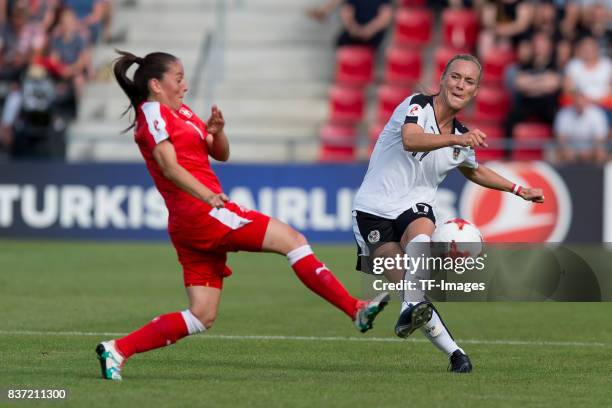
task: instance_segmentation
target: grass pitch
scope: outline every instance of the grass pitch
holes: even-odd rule
[[[471,375],[457,375],[446,372],[448,360],[418,333],[410,341],[396,341],[392,333],[399,306],[395,301],[378,319],[373,330],[365,335],[358,334],[347,318],[302,287],[283,258],[277,255],[240,253],[229,257],[235,275],[226,280],[218,321],[209,333],[185,339],[172,347],[134,356],[124,368],[124,382],[101,381],[94,349],[98,341],[133,330],[159,314],[186,308],[186,303],[180,270],[172,248],[166,244],[133,244],[21,242],[0,240],[0,388],[6,388],[68,389],[68,399],[51,403],[58,406],[176,406],[333,407],[436,406],[607,406],[612,399],[611,364],[612,344],[612,303],[443,303],[436,305],[455,336],[472,359],[475,369]],[[353,247],[318,247],[317,254],[354,293],[361,293],[361,277],[354,269]],[[3,394],[0,405],[35,406],[50,404],[44,401],[8,402]]]

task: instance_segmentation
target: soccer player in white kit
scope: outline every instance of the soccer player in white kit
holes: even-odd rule
[[[380,135],[371,156],[367,172],[355,198],[353,212],[353,229],[359,249],[358,270],[371,273],[374,258],[407,255],[416,259],[423,254],[423,248],[428,246],[435,228],[434,203],[438,186],[452,169],[458,168],[467,179],[485,187],[513,193],[526,200],[540,203],[544,201],[541,189],[518,186],[477,161],[474,149],[486,145],[486,135],[478,129],[469,130],[455,118],[458,112],[469,104],[477,94],[482,73],[481,63],[472,55],[461,54],[453,57],[446,66],[440,81],[440,93],[433,95],[417,93],[405,99],[396,109]],[[450,358],[450,371],[464,373],[472,371],[472,365],[467,355],[456,343],[435,309],[422,292],[404,290],[401,312],[394,332],[404,339],[420,327],[427,338]],[[391,269],[384,272],[385,278],[391,282],[415,280],[408,271]],[[427,271],[419,270],[415,276],[427,276]]]

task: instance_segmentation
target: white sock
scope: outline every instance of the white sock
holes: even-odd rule
[[[291,266],[292,266],[297,262],[307,256],[313,254],[313,252],[310,246],[308,245],[304,245],[302,246],[297,248],[289,252],[286,256]]]
[[[205,326],[201,323],[199,319],[193,315],[189,309],[181,311],[182,316],[186,324],[188,331],[189,335],[197,334],[206,330]]]
[[[423,234],[419,234],[412,239],[406,246],[404,249],[405,253],[411,260],[414,259],[422,258],[423,261],[430,256],[429,244],[432,239],[427,235]],[[427,279],[429,276],[429,271],[421,264],[415,271],[413,265],[410,265],[410,270],[405,271],[404,280],[410,282],[415,282],[417,288],[420,288],[420,279]],[[423,301],[425,299],[423,290],[418,289],[416,290],[404,290],[403,295],[402,312],[408,307]]]
[[[449,357],[451,356],[453,352],[459,349],[461,352],[465,354],[463,350],[458,346],[435,310],[434,309],[431,320],[420,329],[432,343]]]
[[[463,350],[458,346],[438,314],[434,309],[431,319],[421,329],[427,338],[439,349],[449,357],[452,353],[458,349],[464,354]],[[412,258],[424,257],[425,260],[431,255],[427,243],[431,242],[431,238],[427,235],[423,234],[419,234],[408,243],[405,249],[405,253]],[[423,292],[411,291],[404,291],[404,300],[402,303],[402,312],[407,308],[425,299]],[[422,265],[412,275],[407,271],[404,279],[415,281],[418,283],[419,279],[429,279],[429,270]]]

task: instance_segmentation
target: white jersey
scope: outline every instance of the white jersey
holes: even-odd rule
[[[474,168],[478,166],[473,148],[458,146],[451,146],[427,152],[409,152],[404,150],[401,133],[404,123],[414,123],[421,127],[427,134],[440,134],[433,107],[433,97],[417,93],[406,98],[396,109],[381,133],[374,148],[364,180],[355,197],[353,209],[389,219],[394,219],[418,203],[425,203],[434,206],[437,188],[449,171],[459,166]],[[456,118],[453,125],[455,134],[462,134],[468,131]]]

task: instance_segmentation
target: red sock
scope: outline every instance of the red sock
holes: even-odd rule
[[[340,283],[329,269],[311,253],[305,256],[293,263],[292,267],[299,279],[311,290],[347,314],[350,318],[354,318],[355,314],[357,310],[359,301],[348,293],[344,286]]]
[[[115,344],[118,350],[126,359],[136,353],[140,353],[172,344],[189,334],[184,318],[180,312],[174,312],[157,317],[141,328],[120,339],[116,340]]]

